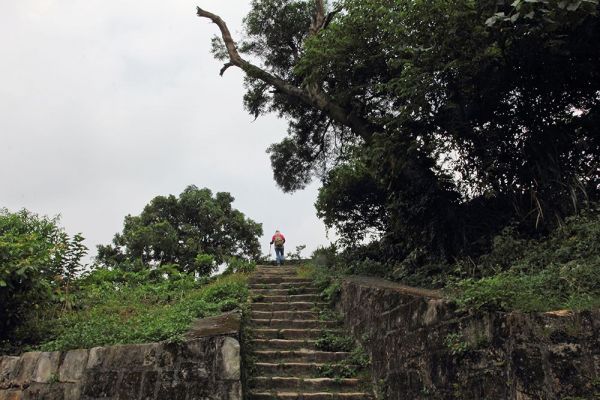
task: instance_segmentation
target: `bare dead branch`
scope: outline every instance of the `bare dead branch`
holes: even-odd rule
[[[208,18],[219,27],[224,42],[230,58],[231,63],[237,66],[241,66],[242,59],[237,50],[235,43],[229,30],[226,23],[217,15],[197,7],[197,15],[200,17]]]
[[[224,76],[223,75],[228,68],[233,66],[235,65],[231,62],[228,62],[224,64],[224,65],[221,69],[219,73],[220,76]]]
[[[291,84],[263,69],[249,62],[241,57],[231,34],[224,20],[215,14],[197,7],[197,15],[210,20],[218,26],[229,56],[230,61],[224,65],[220,72],[221,76],[227,68],[234,66],[241,68],[249,76],[260,80],[272,86],[277,90],[291,98],[295,98],[310,106],[322,111],[335,121],[350,128],[357,134],[366,140],[370,137],[375,130],[370,122],[335,103],[328,95],[315,84],[309,85],[304,89]],[[316,29],[315,34],[325,22],[325,9],[323,0],[316,0],[317,9],[311,27]]]
[[[321,29],[326,29],[335,16],[337,14],[343,10],[340,8],[338,8],[328,13]]]

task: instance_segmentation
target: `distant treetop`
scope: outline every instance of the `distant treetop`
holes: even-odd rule
[[[139,216],[125,216],[123,231],[116,234],[111,245],[98,245],[98,262],[107,266],[118,266],[122,268],[141,269],[164,264],[176,264],[181,271],[208,275],[220,264],[224,262],[230,257],[240,257],[254,260],[260,256],[260,247],[258,239],[262,234],[262,224],[254,222],[232,206],[234,199],[228,192],[219,192],[213,195],[211,190],[190,185],[177,197],[173,195],[156,197],[149,202]]]

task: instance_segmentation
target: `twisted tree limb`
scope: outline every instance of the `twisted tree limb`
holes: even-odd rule
[[[367,120],[354,114],[333,101],[328,95],[315,84],[309,85],[305,88],[295,86],[242,58],[239,52],[225,21],[219,16],[197,6],[197,15],[210,20],[218,26],[230,60],[220,69],[220,76],[230,67],[235,66],[241,69],[249,76],[260,80],[272,86],[285,95],[298,100],[325,113],[333,120],[348,127],[363,139],[368,140],[374,131],[374,126]],[[323,0],[316,0],[317,6],[309,34],[315,34],[326,25],[327,19]]]

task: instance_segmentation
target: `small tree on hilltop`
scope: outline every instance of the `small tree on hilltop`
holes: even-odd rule
[[[233,256],[251,259],[255,259],[260,256],[260,248],[258,239],[262,234],[262,225],[248,218],[241,212],[232,207],[233,197],[227,192],[218,192],[213,196],[212,191],[206,188],[200,189],[192,185],[186,188],[177,198],[173,195],[156,197],[149,202],[139,216],[125,216],[123,231],[115,235],[112,245],[99,245],[97,260],[102,264],[109,266],[119,266],[134,265],[144,268],[165,264],[177,264],[181,271],[203,275],[209,275],[217,266]]]

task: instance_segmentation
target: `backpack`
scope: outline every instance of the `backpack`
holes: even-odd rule
[[[277,235],[274,240],[275,247],[283,247],[284,243],[284,240],[282,236],[278,235]]]

